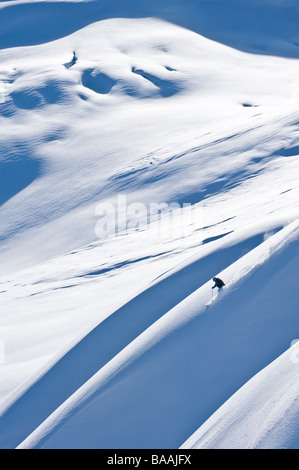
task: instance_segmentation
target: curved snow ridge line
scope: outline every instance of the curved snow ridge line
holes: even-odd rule
[[[84,332],[83,335],[57,355],[40,371],[8,397],[0,410],[0,448],[14,448],[21,442],[64,402],[100,369],[152,324],[209,279],[213,277],[218,270],[220,265],[226,265],[240,257],[244,250],[248,251],[262,242],[268,230],[275,230],[283,224],[281,220],[271,219],[262,232],[258,225],[245,229],[240,230],[222,239],[214,241],[199,251],[198,255],[192,257],[165,273],[159,278],[150,283],[147,289],[142,291],[99,324],[90,331]]]
[[[298,379],[299,363],[292,360],[292,354],[298,353],[298,345],[295,344],[278,358],[253,377],[228,400],[179,448],[184,449],[234,449],[279,448],[298,448],[299,442],[299,416]]]
[[[201,260],[214,253],[227,249],[231,247],[235,247],[243,242],[249,243],[248,242],[255,237],[261,236],[259,243],[257,240],[252,249],[261,244],[263,239],[265,240],[269,232],[273,234],[279,231],[283,228],[297,220],[299,220],[299,214],[296,212],[287,215],[284,219],[280,217],[269,217],[264,223],[262,229],[260,223],[252,223],[248,226],[244,228],[240,228],[216,239],[209,242],[206,246],[202,245],[199,249],[200,251],[201,247],[204,251],[203,253],[199,252],[176,265],[176,266],[168,270],[153,280],[150,286],[152,286],[172,275],[188,267],[194,263]],[[215,268],[213,276],[217,274],[218,270]]]
[[[84,332],[80,338],[53,358],[46,366],[12,394],[7,399],[1,408],[0,427],[0,448],[14,448],[30,434],[52,413],[107,363],[151,325],[210,279],[218,272],[220,265],[227,265],[240,257],[244,250],[248,251],[261,243],[268,230],[276,230],[282,226],[282,221],[272,218],[264,226],[264,231],[257,225],[253,225],[225,237],[210,243],[196,255],[190,258],[162,275],[128,302],[114,312],[90,331]]]
[[[167,336],[187,323],[197,316],[203,314],[206,309],[206,304],[210,296],[210,284],[206,283],[186,298],[153,324],[120,352],[72,395],[17,447],[21,449],[28,448],[40,448],[58,430],[62,427],[64,423],[90,402],[94,397],[99,395],[111,385],[125,369]],[[239,281],[249,276],[276,252],[299,238],[299,219],[298,219],[258,246],[220,273],[220,276],[234,279],[229,283],[227,291],[221,294],[225,296],[229,295],[230,289]],[[240,276],[235,275],[241,272]]]

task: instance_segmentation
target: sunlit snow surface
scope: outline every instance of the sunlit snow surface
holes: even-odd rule
[[[298,7],[295,1],[222,1],[154,2],[0,2],[0,252],[1,256],[0,301],[0,447],[84,448],[298,447],[298,364],[289,348],[298,335],[299,151],[299,64]],[[191,209],[176,209],[170,229],[164,212],[160,222],[141,223],[137,213],[130,213],[128,227],[115,234],[111,225],[106,238],[97,229],[103,202],[117,206],[120,197],[149,209],[151,203],[192,203]],[[215,274],[224,279],[227,287],[217,296],[211,289]]]

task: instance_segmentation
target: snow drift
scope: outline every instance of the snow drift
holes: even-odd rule
[[[0,338],[4,356],[0,366],[0,448],[81,448],[298,447],[296,379],[297,364],[289,360],[291,343],[297,336],[298,311],[296,299],[298,276],[299,165],[298,114],[298,5],[296,1],[206,0],[182,2],[155,1],[29,2],[2,2],[0,6],[0,211],[1,295]],[[138,210],[124,209],[125,224],[116,227],[108,221],[106,234],[97,229],[102,207],[116,207],[120,196],[132,207],[149,208],[151,203],[177,203],[170,231],[166,209],[156,218],[140,221]],[[217,274],[225,280],[226,289],[212,300],[211,279]],[[191,211],[187,213],[184,203],[191,203]]]

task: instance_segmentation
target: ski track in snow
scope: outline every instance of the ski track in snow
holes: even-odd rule
[[[287,343],[297,322],[297,306],[289,304],[288,313],[278,309],[273,320],[273,304],[283,305],[290,290],[295,288],[296,282],[295,274],[298,266],[298,221],[264,242],[227,268],[221,275],[233,279],[226,291],[219,293],[212,310],[205,312],[205,302],[210,293],[210,283],[205,284],[167,313],[111,360],[54,412],[20,447],[55,448],[62,443],[68,447],[97,447],[100,443],[108,445],[107,435],[114,428],[114,447],[136,445],[141,448],[147,445],[168,448],[170,440],[178,439],[183,429],[188,426],[195,411],[188,401],[181,405],[182,414],[175,418],[176,400],[168,396],[171,389],[176,397],[182,391],[193,398],[197,393],[201,398],[196,411],[198,420],[214,408],[221,390],[221,396],[238,389],[247,378],[243,366],[247,358],[254,357],[256,372],[271,358],[275,358],[281,350],[283,343]],[[137,423],[144,422],[144,427],[127,437],[123,436],[128,408],[136,430]],[[165,381],[168,386],[147,391],[146,386]],[[272,291],[271,282],[279,285],[270,303],[267,298]],[[282,344],[276,351],[274,347],[278,335]],[[160,412],[163,417],[163,424],[157,429]],[[200,379],[194,372],[195,364],[201,372]],[[283,269],[278,274],[274,267],[283,264]],[[261,342],[266,333],[270,336],[269,342]],[[287,280],[288,288],[286,289],[286,270],[293,281]],[[220,370],[226,370],[225,377],[215,367],[217,363]],[[262,277],[269,278],[265,286],[261,282]],[[233,290],[236,284],[241,286],[237,291]],[[252,299],[252,290],[256,291],[256,297]],[[194,390],[188,390],[191,381]],[[245,302],[247,306],[239,313]],[[192,356],[192,365],[187,363]],[[227,316],[223,320],[223,309]],[[247,341],[242,345],[244,335]],[[261,311],[265,317],[260,319]],[[209,386],[214,382],[214,389]],[[83,423],[88,423],[87,430]]]
[[[298,5],[292,0],[287,5],[229,0],[230,10],[217,0],[191,3],[184,11],[176,0],[165,10],[159,2],[96,2],[25,1],[0,4],[0,210],[1,298],[0,335],[0,406],[0,448],[298,448],[298,365],[289,346],[296,336],[298,317],[296,297],[298,278],[299,219],[298,48]],[[182,220],[182,210],[175,210],[171,233],[165,213],[157,220],[139,224],[137,213],[130,213],[129,228],[114,236],[112,223],[107,237],[97,238],[95,230],[99,217],[98,203],[117,203],[117,195],[126,196],[128,203],[179,202],[192,204],[191,214]],[[225,280],[226,288],[211,299],[212,278],[216,274]]]

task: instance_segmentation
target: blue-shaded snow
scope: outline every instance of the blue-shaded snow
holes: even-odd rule
[[[245,240],[226,245],[214,252],[191,262],[174,273],[170,273],[166,278],[160,280],[111,315],[94,329],[63,357],[18,400],[0,419],[0,448],[10,448],[15,447],[24,439],[65,400],[137,336],[195,290],[210,279],[216,274],[262,242],[265,234],[261,233]]]
[[[40,174],[40,161],[36,159],[33,159],[26,155],[21,155],[20,157],[16,156],[15,158],[3,161],[0,161],[0,205],[4,204],[8,200],[31,184]]]
[[[295,0],[291,0],[284,2],[273,2],[262,0],[258,2],[247,0],[187,0],[183,2],[179,0],[145,0],[141,2],[137,0],[113,0],[96,0],[91,2],[40,2],[28,3],[8,6],[1,10],[0,21],[0,49],[19,46],[33,45],[51,41],[68,35],[96,21],[111,18],[134,18],[157,17],[190,29],[209,38],[239,49],[264,54],[273,54],[291,57],[299,57],[299,34],[298,30],[299,6]]]

